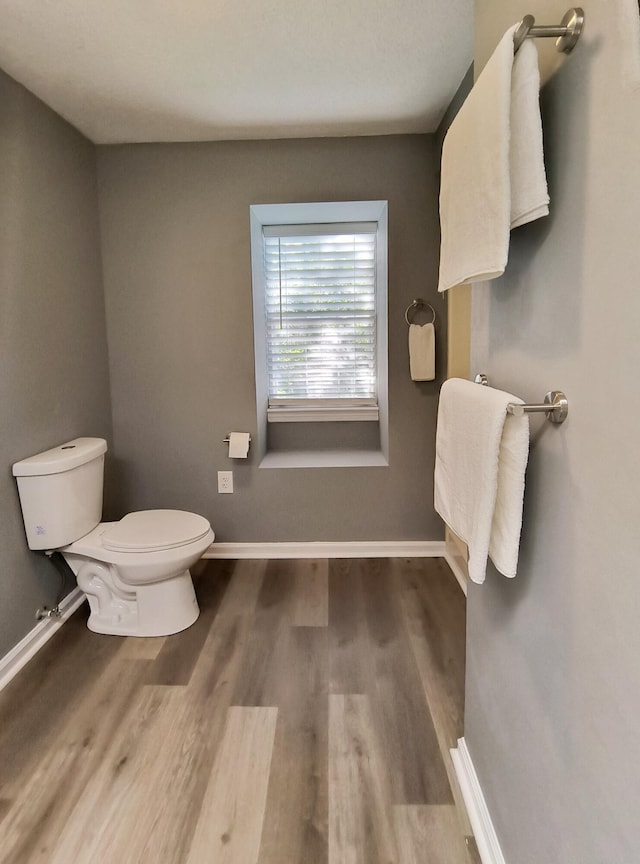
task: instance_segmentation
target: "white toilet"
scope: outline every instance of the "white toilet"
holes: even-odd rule
[[[79,587],[86,593],[90,606],[89,628],[97,633],[133,636],[164,636],[186,629],[198,618],[199,610],[189,570],[213,541],[214,534],[208,521],[199,515],[177,510],[156,510],[133,512],[117,522],[101,523],[105,440],[98,438],[79,438],[14,464],[28,544],[31,550],[60,551],[75,574]]]

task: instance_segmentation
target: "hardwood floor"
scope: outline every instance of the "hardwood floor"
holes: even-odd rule
[[[462,733],[465,630],[465,599],[447,565],[440,559],[348,559],[340,560],[201,562],[194,577],[202,615],[190,629],[170,637],[142,639],[95,635],[86,629],[86,610],[80,609],[0,695],[0,864],[140,864],[480,864],[447,751]]]

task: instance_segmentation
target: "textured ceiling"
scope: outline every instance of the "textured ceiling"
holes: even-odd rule
[[[97,143],[207,140],[433,132],[472,59],[473,0],[211,0],[0,0],[0,66]]]

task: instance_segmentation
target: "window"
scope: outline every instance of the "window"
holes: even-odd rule
[[[254,319],[258,397],[269,422],[379,421],[381,407],[386,408],[387,341],[386,336],[386,201],[308,204],[254,205],[251,210]]]

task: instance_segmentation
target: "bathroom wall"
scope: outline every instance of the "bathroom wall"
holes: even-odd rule
[[[438,312],[438,369],[442,376],[445,362],[446,306],[436,294],[438,244],[437,163],[434,136],[394,137],[98,147],[98,161],[102,240],[114,420],[113,463],[118,474],[121,508],[176,507],[198,511],[210,518],[220,542],[442,539],[443,528],[431,505],[437,383],[414,384],[409,379],[405,309],[415,296],[430,300]],[[256,431],[249,225],[250,203],[383,199],[389,200],[389,364],[390,452],[389,467],[259,469],[254,452],[246,462],[229,460],[222,440],[230,430]],[[234,470],[235,494],[217,495],[216,471]]]
[[[640,519],[640,461],[637,456],[640,403],[638,396],[640,297],[640,34],[637,0],[587,4],[584,36],[570,57],[556,55],[552,40],[537,43],[546,80],[541,96],[552,215],[513,232],[508,273],[491,285],[473,287],[472,371],[485,371],[495,385],[537,402],[549,388],[565,390],[571,412],[565,424],[556,428],[538,417],[533,420],[520,562],[516,579],[509,581],[491,569],[483,586],[469,586],[465,737],[500,838],[507,864],[630,864],[638,860],[638,802],[640,798],[640,751],[637,732],[640,709],[640,581],[638,577],[638,546]],[[506,27],[531,12],[539,23],[558,23],[567,4],[537,0],[480,0],[476,4],[476,72],[480,71]]]
[[[10,468],[15,461],[79,435],[111,436],[107,354],[98,226],[95,151],[91,143],[21,86],[0,71],[0,445],[2,469],[0,496],[0,657],[16,644],[36,623],[34,616],[37,607],[54,604],[59,588],[58,574],[42,554],[27,550],[17,492]]]

